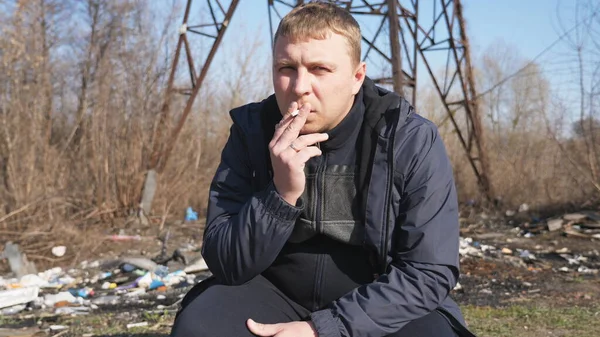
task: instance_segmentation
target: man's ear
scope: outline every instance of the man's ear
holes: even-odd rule
[[[364,62],[360,62],[355,69],[353,77],[354,82],[352,92],[355,95],[359,92],[362,85],[364,81],[366,74],[366,63]]]

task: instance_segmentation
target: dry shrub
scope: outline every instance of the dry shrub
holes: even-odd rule
[[[521,58],[515,48],[500,42],[485,52],[476,70],[480,92],[486,92],[479,102],[485,134],[486,153],[490,164],[489,176],[494,190],[494,195],[504,208],[517,208],[522,202],[539,209],[550,208],[572,208],[589,207],[600,200],[600,181],[598,171],[600,164],[600,142],[597,133],[599,123],[596,114],[598,97],[583,87],[576,96],[588,96],[578,104],[570,104],[550,86],[544,72],[537,64]],[[422,104],[426,111],[433,111],[427,115],[440,126],[440,131],[446,143],[454,168],[460,200],[464,202],[471,200],[483,201],[475,177],[462,147],[454,130],[445,117],[445,112],[429,93]],[[464,129],[464,121],[459,118],[459,123]]]

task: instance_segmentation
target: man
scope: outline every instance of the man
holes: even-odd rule
[[[360,61],[361,32],[358,25],[349,13],[331,4],[311,3],[294,8],[282,21],[276,33],[273,60],[274,96],[233,110],[231,132],[212,184],[202,253],[214,277],[195,287],[184,299],[171,336],[276,336],[280,337],[387,336],[472,336],[465,328],[458,306],[448,296],[459,276],[458,261],[459,230],[456,195],[452,170],[441,139],[432,123],[414,113],[408,102],[397,95],[379,88],[366,77],[366,64]]]

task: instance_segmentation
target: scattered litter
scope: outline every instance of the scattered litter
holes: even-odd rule
[[[19,283],[19,287],[27,288],[28,287],[43,287],[47,285],[47,281],[43,278],[37,275],[33,274],[27,274],[29,275],[25,275],[20,279]]]
[[[520,252],[520,257],[524,260],[534,260],[536,259],[535,255],[531,253],[527,250],[524,250]]]
[[[564,232],[565,235],[574,237],[583,238],[591,238],[592,236],[582,233],[579,231],[575,229],[566,229]]]
[[[24,304],[17,304],[19,305],[14,305],[10,307],[5,308],[1,310],[0,309],[0,314],[4,316],[14,315],[26,309],[27,306]]]
[[[138,323],[133,323],[127,324],[127,329],[129,329],[137,327],[144,327],[148,326],[148,322],[140,322]]]
[[[505,237],[505,234],[501,233],[497,233],[491,232],[493,233],[488,233],[478,234],[473,237],[477,239],[477,240],[496,239]]]
[[[39,287],[27,287],[29,288],[16,289],[0,291],[0,308],[5,308],[10,307],[15,305],[24,304],[28,303],[34,300],[38,297]]]
[[[133,271],[136,267],[142,269],[150,271],[154,271],[158,266],[156,263],[149,259],[145,258],[126,257],[121,259],[121,261],[123,264],[123,270],[127,272]]]
[[[208,277],[210,273],[206,262],[201,256],[188,262],[186,255],[190,252],[199,252],[198,247],[182,246],[171,255],[165,250],[168,232],[163,241],[163,248],[159,256],[150,259],[144,251],[138,256],[123,256],[111,259],[81,262],[72,269],[53,268],[39,273],[33,269],[22,269],[19,275],[14,272],[4,278],[0,277],[0,315],[38,315],[41,310],[44,315],[90,315],[97,311],[111,310],[115,307],[129,308],[143,306],[143,312],[175,312],[181,300],[192,286]],[[474,265],[514,266],[521,269],[516,277],[511,272],[494,274],[481,285],[474,287],[469,272],[478,277],[484,269],[471,269],[454,288],[455,292],[500,296],[504,294],[536,294],[540,292],[540,283],[530,276],[535,273],[567,273],[563,278],[581,275],[587,279],[600,272],[600,253],[587,243],[580,248],[576,246],[565,247],[564,236],[591,240],[600,239],[600,215],[592,212],[573,213],[546,219],[533,214],[528,205],[524,204],[516,211],[506,211],[507,219],[502,213],[476,214],[477,220],[490,225],[505,218],[507,227],[503,228],[472,225],[461,215],[461,233],[459,249],[461,260]],[[109,240],[118,241],[143,240],[147,238],[136,235],[126,235],[123,231],[118,234],[109,236]],[[127,329],[148,326],[148,322],[135,322],[144,318],[128,317]],[[52,255],[59,257],[67,254],[67,246],[52,247]],[[67,334],[68,326],[50,326],[50,331]],[[190,206],[186,221],[197,219],[197,215]],[[17,261],[24,262],[24,255],[19,252]],[[525,239],[532,237],[544,240],[539,242]],[[62,321],[51,321],[56,325]],[[6,248],[2,256],[6,258]]]
[[[108,238],[113,241],[138,241],[142,240],[142,237],[139,235],[130,235],[116,234],[114,235],[110,235]]]
[[[114,305],[118,303],[120,299],[120,296],[112,295],[107,295],[109,296],[104,296],[92,299],[90,303],[97,305],[110,305],[110,304]]]
[[[78,307],[70,307],[66,306],[64,307],[60,307],[55,309],[55,314],[60,315],[71,315],[75,316],[82,315],[88,315],[92,308],[80,306]]]
[[[453,290],[456,291],[462,291],[463,289],[462,285],[458,282],[457,281],[456,285]]]
[[[179,269],[171,271],[167,265],[159,264],[145,257],[124,257],[115,260],[84,262],[80,263],[81,269],[70,269],[66,271],[56,267],[40,273],[29,273],[17,278],[0,278],[0,315],[14,315],[24,311],[46,311],[56,315],[87,315],[101,307],[157,301],[156,305],[160,305],[164,308],[170,308],[174,304],[179,303],[180,299],[193,285],[211,275],[202,257],[195,260],[193,264],[185,265]],[[176,261],[188,261],[184,258]],[[55,252],[60,255],[61,251]]]
[[[57,247],[53,247],[51,251],[54,256],[61,257],[65,255],[66,251],[66,247],[64,246],[55,246]]]
[[[57,294],[48,294],[44,296],[44,304],[49,307],[53,307],[54,306],[58,303],[66,302],[69,303],[74,303],[77,301],[75,296],[70,292],[66,291],[67,292],[60,292]]]
[[[196,213],[192,208],[193,207],[189,207],[186,210],[185,222],[195,221],[199,220],[198,219],[197,211]]]
[[[555,231],[559,230],[563,228],[563,219],[552,219],[547,221],[548,230],[551,231]]]
[[[599,270],[597,269],[591,269],[587,267],[583,266],[580,266],[577,271],[578,273],[587,274],[597,274]]]
[[[7,259],[11,270],[16,276],[18,278],[28,274],[33,274],[38,273],[34,263],[29,261],[24,253],[21,253],[20,249],[18,244],[15,244],[9,241],[10,242],[6,242],[3,253],[0,256],[0,258],[4,258]]]
[[[587,215],[580,213],[573,213],[569,214],[565,214],[563,217],[564,220],[569,221],[579,221],[583,220],[587,218]]]
[[[204,271],[208,271],[209,269],[205,261],[201,256],[200,258],[195,261],[192,261],[189,265],[185,267],[184,272],[187,273],[195,273]]]
[[[52,331],[59,331],[68,329],[68,326],[62,325],[50,325],[49,328]]]
[[[564,247],[557,249],[552,247],[558,244],[558,241],[548,246],[536,244],[534,248],[526,249],[517,248],[520,243],[524,243],[523,239],[513,239],[509,238],[503,239],[502,236],[496,234],[487,236],[493,241],[501,242],[505,241],[510,247],[506,246],[501,248],[492,245],[484,244],[469,237],[460,237],[459,255],[463,258],[479,258],[487,260],[496,260],[513,266],[519,268],[524,268],[534,273],[544,270],[553,270],[568,273],[574,272],[576,270],[581,274],[596,274],[600,269],[600,254],[597,250],[576,254],[572,254],[568,247]],[[482,234],[475,234],[476,238],[481,238]]]

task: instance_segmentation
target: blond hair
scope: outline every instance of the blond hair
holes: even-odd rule
[[[274,44],[281,37],[286,37],[295,42],[310,39],[317,39],[322,40],[327,38],[332,32],[340,35],[346,38],[349,49],[349,53],[355,64],[359,64],[361,57],[361,34],[359,25],[349,12],[331,3],[317,2],[306,3],[295,8],[282,19],[274,36]]]

